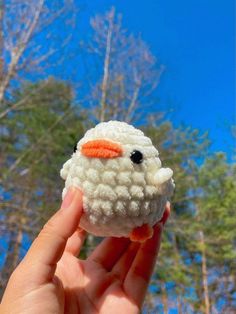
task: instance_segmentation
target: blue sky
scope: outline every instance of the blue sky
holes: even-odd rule
[[[98,13],[102,13],[114,5],[118,12],[122,13],[124,26],[131,32],[140,33],[160,62],[167,67],[159,86],[159,94],[162,106],[171,104],[175,107],[175,111],[171,118],[176,124],[183,122],[203,131],[208,130],[213,143],[212,150],[221,150],[229,152],[235,145],[228,128],[236,121],[235,96],[235,76],[234,19],[234,0],[208,0],[189,1],[185,0],[148,0],[144,1],[138,0],[107,0],[77,1],[79,7],[83,3],[83,8],[80,16],[82,25],[82,32],[86,33],[89,29],[89,17]]]

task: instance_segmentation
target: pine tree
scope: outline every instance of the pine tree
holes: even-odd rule
[[[15,91],[13,101],[16,103],[24,99],[24,110],[18,110],[8,114],[2,121],[1,134],[1,183],[3,200],[0,205],[1,214],[3,218],[2,235],[7,242],[8,250],[2,271],[2,281],[5,283],[10,274],[17,264],[24,253],[23,244],[25,238],[33,238],[52,213],[59,205],[63,183],[59,175],[59,171],[63,164],[73,152],[73,147],[83,132],[83,115],[72,104],[73,96],[71,87],[53,79],[47,81],[27,85],[22,89]],[[25,96],[30,94],[30,98]],[[37,93],[40,88],[41,92]]]

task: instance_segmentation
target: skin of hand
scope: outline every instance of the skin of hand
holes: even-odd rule
[[[91,314],[95,313],[108,314],[124,313],[135,314],[140,312],[159,249],[163,226],[168,218],[170,211],[170,206],[168,202],[162,220],[154,228],[154,236],[142,244],[130,242],[128,238],[107,238],[102,241],[86,260],[81,260],[77,258],[85,237],[85,232],[77,228],[82,212],[82,194],[80,190],[72,187],[68,192],[59,211],[49,220],[31,246],[27,254],[12,274],[7,285],[0,307],[0,314],[55,314],[62,313],[71,314],[82,313]]]

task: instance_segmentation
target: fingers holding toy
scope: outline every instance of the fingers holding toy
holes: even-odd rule
[[[119,260],[113,269],[114,272],[119,275],[123,282],[126,277],[134,261],[138,258],[138,263],[145,265],[144,269],[147,275],[148,271],[152,272],[153,268],[152,265],[155,260],[155,256],[159,249],[161,237],[161,231],[168,219],[170,214],[170,204],[168,201],[162,218],[159,223],[154,226],[154,231],[152,237],[148,240],[142,243],[136,242],[131,243],[128,248]],[[150,245],[152,251],[151,258],[145,256],[144,252]],[[136,257],[138,253],[140,257]]]
[[[124,288],[127,294],[140,306],[143,302],[150,279],[154,268],[159,251],[161,243],[161,239],[163,228],[168,219],[170,215],[170,203],[167,201],[164,213],[162,219],[154,227],[154,232],[152,237],[143,243],[138,246],[134,246],[138,243],[133,243],[129,250],[123,257],[117,265],[118,266],[117,270],[119,270],[124,280]]]
[[[146,292],[153,270],[160,247],[162,230],[164,229],[162,223],[158,223],[154,228],[154,233],[152,238],[141,244],[137,253],[128,272],[124,281],[124,288],[128,296],[132,299],[140,306],[143,302]]]
[[[23,268],[30,269],[31,277],[32,279],[39,280],[41,284],[45,281],[50,280],[54,275],[57,263],[60,259],[66,247],[67,242],[68,240],[67,250],[77,254],[82,243],[82,239],[83,231],[78,237],[78,233],[68,241],[69,238],[76,232],[82,213],[83,206],[82,203],[82,193],[79,189],[72,187],[65,196],[60,210],[47,222],[37,238],[36,238],[27,254],[21,263]],[[75,237],[77,238],[75,242]]]
[[[102,267],[108,271],[110,271],[122,255],[127,249],[131,241],[127,238],[117,238],[111,237],[109,238],[105,238],[91,254],[88,258],[88,260],[95,262],[102,266]]]
[[[64,253],[65,252],[71,254],[76,257],[78,256],[82,247],[87,234],[86,231],[78,227],[74,233],[72,235],[67,241],[65,249]]]

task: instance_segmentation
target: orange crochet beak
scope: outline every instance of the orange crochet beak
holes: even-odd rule
[[[87,142],[81,146],[81,152],[84,156],[94,158],[113,158],[121,156],[123,151],[121,145],[112,141],[103,139],[99,139],[97,140],[92,140]]]

